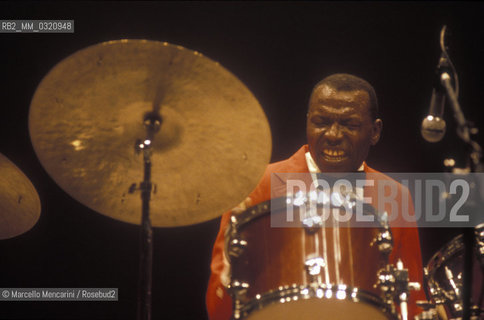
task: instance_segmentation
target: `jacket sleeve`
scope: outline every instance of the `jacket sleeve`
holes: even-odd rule
[[[208,315],[210,320],[226,320],[230,319],[232,311],[232,300],[226,290],[224,285],[222,284],[221,277],[224,270],[224,257],[223,257],[225,237],[225,233],[230,217],[230,212],[227,212],[222,216],[219,231],[212,251],[211,274],[209,280],[206,296],[206,303]]]
[[[222,215],[219,231],[212,251],[211,274],[209,280],[206,296],[206,303],[208,315],[210,320],[227,320],[231,318],[232,312],[232,300],[230,296],[227,292],[223,283],[222,278],[225,273],[224,270],[225,266],[224,259],[225,233],[231,216],[231,212],[228,212]],[[271,175],[269,170],[266,170],[265,174],[253,192],[248,196],[251,198],[252,206],[270,199],[270,187]]]

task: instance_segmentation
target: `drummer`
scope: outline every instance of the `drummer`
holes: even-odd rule
[[[365,162],[371,146],[376,145],[379,141],[383,125],[382,120],[378,118],[378,105],[374,88],[366,81],[351,74],[334,74],[325,78],[315,85],[310,97],[306,128],[308,144],[303,146],[288,159],[269,165],[257,187],[242,204],[222,216],[220,228],[212,253],[211,272],[206,298],[208,315],[211,320],[228,320],[232,314],[232,301],[226,290],[229,281],[228,272],[229,268],[224,255],[224,235],[231,214],[240,212],[249,207],[270,199],[271,195],[271,173],[314,173],[353,172],[362,171],[368,174],[386,176],[371,168]],[[395,264],[400,257],[408,271],[410,281],[422,282],[422,267],[418,228],[394,228],[391,223],[394,243],[389,263]],[[410,320],[419,312],[414,301],[425,299],[423,291],[411,292],[409,307]],[[413,205],[409,197],[410,214],[413,214]],[[399,184],[400,192],[407,190]],[[397,201],[401,201],[402,197],[397,197]]]

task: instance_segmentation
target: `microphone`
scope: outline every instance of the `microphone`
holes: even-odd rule
[[[429,113],[423,120],[421,126],[421,133],[423,138],[427,141],[432,143],[439,142],[445,134],[446,128],[446,124],[443,118],[443,115],[445,103],[445,90],[439,81],[442,74],[447,72],[449,65],[448,61],[444,55],[442,54],[437,67],[436,77],[431,99],[430,104]]]

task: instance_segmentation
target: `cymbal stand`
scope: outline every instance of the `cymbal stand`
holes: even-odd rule
[[[138,307],[137,320],[151,320],[151,304],[152,300],[151,296],[152,284],[152,263],[153,251],[152,228],[150,216],[150,203],[152,187],[151,178],[151,160],[152,152],[151,147],[155,133],[159,131],[162,122],[161,117],[157,112],[150,112],[144,115],[144,125],[146,129],[146,137],[143,141],[137,140],[135,146],[136,153],[143,152],[144,174],[144,179],[140,184],[142,204],[142,214],[140,236],[140,252],[139,275]]]

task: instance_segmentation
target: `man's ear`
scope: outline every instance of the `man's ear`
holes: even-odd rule
[[[382,120],[378,118],[374,120],[373,125],[372,131],[371,144],[373,146],[377,144],[380,139],[381,134],[383,126],[383,124]]]

